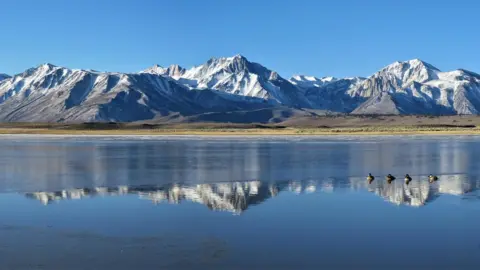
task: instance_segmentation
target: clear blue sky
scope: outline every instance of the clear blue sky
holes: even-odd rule
[[[163,66],[176,63],[186,67],[203,63],[211,57],[230,56],[240,53],[253,61],[261,63],[287,77],[296,74],[323,76],[368,76],[382,67],[397,60],[420,58],[444,70],[462,68],[480,72],[480,20],[478,16],[480,9],[480,1],[404,0],[400,1],[380,0],[294,0],[290,1],[246,0],[238,1],[218,0],[24,0],[0,0],[0,72],[14,74],[36,65],[47,62],[67,67],[108,71],[135,72],[157,63]]]

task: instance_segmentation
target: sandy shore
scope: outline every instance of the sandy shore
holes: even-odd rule
[[[459,128],[455,129],[443,128],[430,129],[408,128],[360,128],[328,129],[317,128],[307,129],[296,128],[274,129],[118,129],[102,130],[94,129],[90,130],[66,129],[25,128],[24,128],[0,128],[0,134],[10,135],[21,134],[64,135],[147,135],[151,136],[158,135],[188,135],[219,136],[276,135],[320,135],[324,136],[328,135],[332,136],[339,135],[362,135],[366,136],[371,135],[480,135],[480,129],[465,129]]]

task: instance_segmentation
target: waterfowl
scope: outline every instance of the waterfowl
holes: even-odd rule
[[[405,177],[405,182],[407,185],[411,182],[412,178],[408,175],[410,174],[406,174]]]
[[[367,180],[370,185],[371,181],[372,183],[375,178],[375,177],[370,174],[372,173],[369,173],[367,177]]]
[[[431,174],[429,176],[429,182],[432,183],[433,183],[433,182],[438,180],[438,177]]]
[[[390,183],[394,180],[395,180],[395,177],[390,174],[389,173],[386,177],[387,182]]]

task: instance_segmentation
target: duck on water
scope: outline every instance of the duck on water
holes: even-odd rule
[[[370,172],[367,177],[367,180],[369,184],[373,182],[375,178],[373,175],[372,176]]]
[[[431,174],[427,177],[429,178],[429,182],[432,183],[438,180],[438,177]],[[374,180],[375,178],[370,172],[367,177],[367,180],[370,185]],[[412,180],[411,176],[408,174],[406,174],[404,179],[406,184],[408,185]],[[387,182],[390,183],[396,179],[393,175],[389,174],[386,177]]]
[[[406,174],[404,180],[405,178],[405,182],[407,185],[411,182],[412,178],[408,175],[410,174]]]
[[[389,184],[390,183],[396,179],[393,175],[389,174],[386,176],[386,179]]]

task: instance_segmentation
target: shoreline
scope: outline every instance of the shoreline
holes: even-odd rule
[[[407,128],[398,129],[392,128],[375,128],[359,128],[329,129],[315,128],[311,129],[297,128],[273,129],[151,129],[117,129],[105,130],[93,129],[89,130],[85,129],[53,129],[31,128],[0,128],[0,136],[17,135],[46,135],[69,136],[165,136],[223,136],[227,137],[232,136],[333,136],[382,136],[409,135],[442,136],[449,135],[472,135],[470,136],[480,135],[480,129],[429,129]]]

